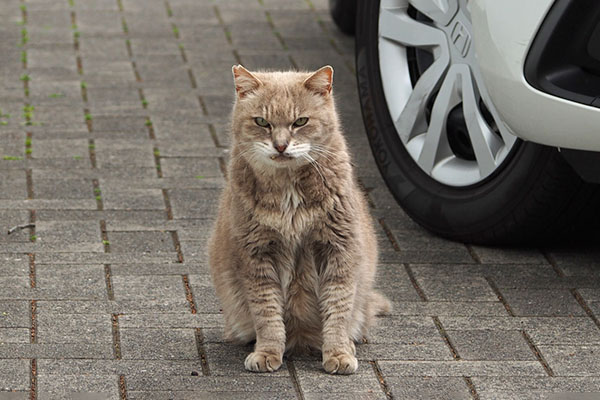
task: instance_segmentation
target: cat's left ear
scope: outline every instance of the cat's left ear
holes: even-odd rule
[[[303,82],[303,85],[308,89],[322,95],[326,95],[330,94],[332,89],[333,69],[332,67],[328,65],[321,68],[314,73]]]
[[[242,65],[232,66],[232,72],[234,76],[235,86],[237,94],[241,98],[253,91],[263,84],[258,78],[245,68]]]

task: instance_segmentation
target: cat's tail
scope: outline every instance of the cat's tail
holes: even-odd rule
[[[391,303],[385,296],[378,291],[374,290],[371,294],[371,302],[375,315],[384,315],[390,313],[392,308]]]

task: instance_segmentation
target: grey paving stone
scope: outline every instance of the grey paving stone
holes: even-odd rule
[[[486,317],[482,316],[474,317],[447,317],[443,316],[439,318],[446,330],[465,330],[474,329],[490,331],[510,331],[525,330],[535,344],[600,344],[600,332],[590,318],[586,317]]]
[[[104,273],[104,267],[100,265],[88,265],[80,264],[75,266],[71,265],[62,265],[42,264],[36,266],[36,288],[45,291],[46,295],[54,298],[71,299],[101,299],[106,298],[106,285]]]
[[[188,304],[185,295],[185,291],[183,281],[180,276],[114,276],[112,280],[115,299],[119,301],[124,300],[136,300],[140,302],[151,300],[158,300],[170,304],[174,311],[188,310]]]
[[[64,252],[103,251],[100,228],[99,224],[92,224],[74,221],[65,222],[59,221],[41,221],[36,223],[36,235],[40,244],[47,245],[49,250]]]
[[[385,377],[392,376],[403,377],[412,376],[416,377],[425,376],[437,377],[468,376],[547,376],[545,371],[540,363],[536,361],[430,361],[382,361],[378,363]]]
[[[94,399],[110,399],[119,398],[119,377],[110,375],[96,375],[87,374],[83,375],[40,375],[37,379],[38,390],[40,399],[45,399],[60,400],[68,398],[77,399],[75,398],[83,399],[87,398]]]
[[[22,360],[0,359],[0,391],[11,391],[28,390],[30,387],[29,377],[30,373],[30,364],[29,360]]]
[[[91,180],[83,179],[70,179],[66,180],[52,179],[45,179],[38,182],[34,181],[35,195],[36,198],[47,199],[89,199],[94,197],[93,185]]]
[[[161,168],[165,177],[194,177],[198,176],[205,177],[221,177],[222,173],[220,168],[218,159],[214,157],[190,158],[161,158]]]
[[[204,344],[204,348],[210,371],[211,376],[229,376],[233,377],[242,376],[255,376],[256,374],[245,369],[244,365],[244,361],[247,356],[252,350],[252,345],[245,346],[217,343]],[[279,370],[269,375],[279,377],[290,376],[287,365],[286,359]]]
[[[0,327],[5,328],[27,327],[28,329],[31,325],[30,314],[30,302],[26,301],[0,301]]]
[[[381,390],[380,385],[371,365],[367,362],[361,362],[358,369],[354,375],[330,375],[325,373],[321,365],[321,361],[294,361],[298,381],[300,385],[305,393],[314,392],[328,393],[345,392],[371,392],[376,393]]]
[[[44,313],[40,312],[37,316],[37,343],[113,343],[111,316],[108,314],[93,314],[89,315],[81,314],[60,314]]]
[[[28,256],[19,254],[11,255],[8,254],[0,256],[0,276],[25,275],[29,275],[29,265],[30,261]],[[24,218],[23,220],[16,222],[15,225],[28,221]],[[27,239],[30,239],[27,230],[26,235]]]
[[[5,359],[30,359],[34,358],[39,359],[45,358],[54,359],[60,358],[65,359],[79,359],[83,358],[90,359],[107,359],[113,357],[113,353],[112,344],[96,343],[89,344],[85,343],[55,344],[14,344],[8,343],[0,346],[0,358]]]
[[[122,328],[120,332],[122,354],[124,359],[186,359],[191,360],[199,358],[196,342],[195,332],[191,329],[169,329],[145,328],[141,329],[133,328]]]
[[[508,303],[515,314],[519,316],[578,316],[583,315],[586,313],[577,302],[573,295],[567,289],[554,289],[550,290],[538,289],[503,289],[502,293]]]
[[[484,301],[493,301],[498,299],[484,277],[471,274],[466,274],[463,267],[452,268],[445,265],[412,265],[416,280],[429,300],[444,300],[448,301],[455,300]]]
[[[0,344],[9,343],[30,343],[30,328],[0,328]]]
[[[511,400],[524,399],[551,399],[558,400],[562,398],[566,400],[571,399],[591,400],[600,393],[600,381],[598,378],[564,377],[548,377],[544,379],[527,377],[473,377],[472,380],[475,387],[481,398],[490,399],[507,399]]]
[[[210,218],[215,215],[218,205],[218,200],[221,192],[220,190],[206,189],[201,190],[191,189],[174,189],[169,191],[170,198],[173,211],[174,218]]]
[[[497,264],[501,264],[506,263],[511,264],[515,263],[524,264],[543,264],[548,262],[545,257],[538,249],[512,249],[476,246],[472,246],[474,251],[480,259],[482,263]]]
[[[462,377],[391,377],[386,380],[394,398],[405,399],[420,399],[425,400],[429,399],[452,400],[463,400],[472,399],[471,393],[466,383]]]
[[[523,360],[537,360],[526,341],[521,332],[517,331],[504,330],[500,331],[480,330],[469,330],[457,331],[447,330],[446,332],[461,358],[467,360],[512,360],[516,361]]]
[[[252,376],[236,377],[172,376],[150,376],[128,379],[128,386],[129,390],[134,391],[147,390],[145,391],[168,390],[175,388],[181,391],[192,390],[198,390],[211,393],[227,391],[228,392],[243,392],[247,397],[249,393],[260,392],[287,392],[287,396],[294,396],[294,389],[290,380],[286,377],[272,377],[262,374],[256,374]]]
[[[542,345],[537,347],[554,372],[556,376],[597,376],[598,371],[600,371],[600,359],[598,356],[600,349],[600,345],[588,345],[556,346]]]
[[[119,317],[120,325],[125,328],[143,328],[145,327],[152,328],[219,328],[219,331],[223,326],[223,319],[221,314],[199,313],[195,314],[191,314],[188,309],[186,312],[174,313],[163,313],[155,314],[149,313],[127,314]]]
[[[148,231],[142,232],[113,232],[108,232],[108,236],[110,243],[111,252],[119,253],[122,252],[126,253],[130,252],[141,253],[152,253],[171,252],[175,251],[172,236],[169,232],[152,232]]]

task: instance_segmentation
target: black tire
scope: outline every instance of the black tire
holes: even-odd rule
[[[330,13],[334,22],[343,33],[350,35],[354,35],[356,23],[356,14],[357,0],[329,0]]]
[[[479,244],[509,244],[538,243],[560,238],[562,233],[570,232],[574,222],[580,218],[597,194],[597,186],[583,182],[562,157],[557,149],[519,140],[515,145],[504,162],[490,177],[475,185],[459,188],[441,184],[422,171],[406,150],[398,136],[388,111],[379,71],[378,35],[379,0],[365,0],[358,3],[356,38],[356,57],[358,88],[365,127],[375,160],[384,179],[395,198],[411,218],[432,232],[450,239]]]

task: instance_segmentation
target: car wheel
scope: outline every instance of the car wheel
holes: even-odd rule
[[[512,135],[502,121],[487,92],[475,57],[468,0],[451,0],[444,2],[429,0],[371,0],[359,2],[356,35],[356,56],[358,85],[364,122],[376,163],[391,192],[407,213],[422,226],[446,238],[482,244],[537,242],[556,237],[559,232],[563,232],[582,214],[597,191],[595,186],[583,182],[563,159],[557,149],[523,141]]]
[[[356,17],[356,0],[329,0],[329,6],[331,17],[340,30],[349,35],[354,35],[355,31]]]

